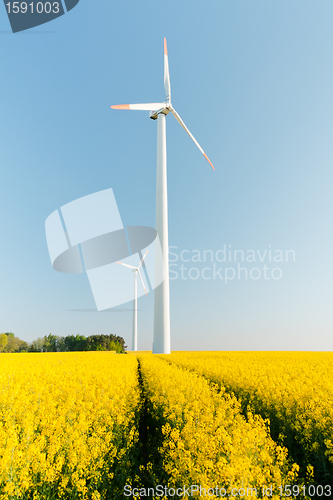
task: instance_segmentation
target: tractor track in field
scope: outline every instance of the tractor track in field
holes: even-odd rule
[[[163,440],[163,436],[161,428],[152,416],[150,409],[151,403],[145,391],[141,368],[141,364],[139,359],[137,359],[138,365],[138,370],[137,368],[141,403],[138,418],[138,427],[139,437],[138,446],[133,452],[133,459],[136,464],[137,473],[133,478],[133,487],[146,488],[156,488],[157,485],[168,484],[169,480],[169,476],[165,472],[162,465],[163,459],[159,451],[162,445]]]

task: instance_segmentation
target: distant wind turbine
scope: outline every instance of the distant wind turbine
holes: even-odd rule
[[[147,294],[141,274],[139,269],[148,252],[148,249],[147,251],[141,260],[138,267],[137,267],[130,265],[117,261],[116,260],[117,263],[132,269],[134,273],[134,290],[133,313],[133,321],[132,342],[132,349],[133,351],[137,351],[137,274],[139,274],[145,293]]]
[[[215,168],[199,144],[184,123],[179,115],[172,106],[171,101],[171,90],[167,47],[166,38],[164,38],[164,84],[166,95],[166,101],[161,103],[136,104],[116,105],[110,107],[114,109],[137,110],[143,110],[150,111],[150,118],[157,121],[157,173],[156,196],[156,228],[161,244],[163,256],[164,270],[165,276],[163,282],[155,289],[154,296],[154,332],[153,353],[159,353],[170,354],[170,304],[169,281],[169,255],[168,232],[168,211],[167,188],[167,168],[166,145],[166,129],[165,118],[167,114],[172,113],[176,119],[191,138],[215,171]]]

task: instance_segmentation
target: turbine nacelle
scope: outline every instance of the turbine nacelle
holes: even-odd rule
[[[167,101],[163,104],[165,104],[165,107],[158,109],[160,110],[154,111],[155,110],[150,111],[149,116],[151,119],[155,120],[157,119],[159,114],[163,114],[166,115],[173,111],[172,110],[171,101]]]
[[[137,267],[117,261],[116,262],[121,265],[129,268],[132,269],[132,272],[137,273],[139,274],[144,290],[147,296],[147,292],[140,272],[140,268],[148,252],[148,249],[145,254],[141,260],[138,267]]]

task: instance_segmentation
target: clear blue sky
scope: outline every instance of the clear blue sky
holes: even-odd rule
[[[86,275],[59,274],[51,268],[43,226],[50,213],[70,201],[107,188],[113,188],[124,225],[155,225],[156,125],[145,112],[111,111],[110,104],[163,101],[163,37],[167,36],[173,104],[216,167],[215,173],[173,117],[167,116],[169,207],[169,242],[178,258],[173,270],[179,272],[182,263],[184,278],[171,280],[171,349],[250,349],[333,350],[332,265],[333,62],[332,1],[282,0],[273,3],[266,0],[223,0],[180,2],[135,1],[99,2],[80,0],[77,7],[57,20],[26,32],[11,35],[4,5],[0,8],[1,130],[0,235],[0,332],[11,331],[27,342],[49,333],[60,335],[110,333],[123,336],[130,344],[132,318],[130,312],[73,312],[68,309],[93,309],[95,305]],[[232,279],[228,283],[213,274],[214,269],[237,268],[237,263],[217,262],[215,253],[225,248],[257,251],[265,261],[243,263],[249,273],[253,267],[280,268],[281,279]],[[151,349],[153,333],[153,294],[139,299],[138,333],[140,349]],[[268,250],[295,251],[295,261],[268,263]],[[181,262],[180,251],[185,259],[211,249],[214,262]],[[198,279],[188,278],[189,267],[193,276],[200,274]]]

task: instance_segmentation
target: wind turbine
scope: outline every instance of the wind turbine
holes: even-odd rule
[[[166,130],[165,117],[171,112],[176,119],[191,138],[215,171],[215,168],[199,144],[184,123],[179,115],[172,106],[171,101],[171,90],[167,47],[166,38],[164,38],[164,84],[166,95],[166,100],[161,103],[113,105],[111,109],[140,110],[150,111],[150,118],[157,121],[157,171],[156,194],[156,229],[161,243],[165,276],[163,282],[154,290],[154,332],[153,353],[159,353],[170,354],[170,304],[169,281],[169,255],[168,232],[168,211],[167,188],[167,167],[166,144]]]
[[[122,262],[116,261],[117,263],[132,269],[134,273],[134,290],[133,313],[133,320],[132,341],[132,349],[133,351],[137,351],[137,274],[139,274],[145,293],[147,294],[141,274],[139,269],[143,262],[148,252],[148,249],[147,251],[141,260],[138,267],[137,267],[123,263]]]

